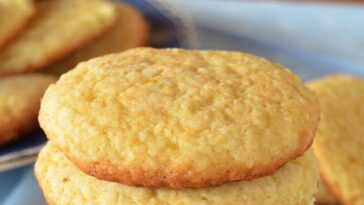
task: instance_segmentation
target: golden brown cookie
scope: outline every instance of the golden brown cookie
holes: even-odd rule
[[[333,75],[310,82],[308,85],[317,92],[321,106],[321,119],[314,144],[314,150],[320,164],[320,172],[329,190],[339,199],[342,204],[349,205],[360,205],[364,204],[364,161],[362,157],[364,154],[363,148],[364,144],[364,80],[358,78],[353,76],[343,75]]]
[[[30,19],[35,13],[35,7],[32,0],[0,0],[0,49],[7,43],[21,32],[25,27]]]
[[[148,26],[146,21],[140,12],[134,8],[126,4],[122,3],[115,3],[115,5],[117,16],[115,25],[104,35],[100,38],[81,49],[66,57],[54,63],[47,67],[42,71],[56,75],[60,75],[73,68],[80,62],[99,56],[107,54],[119,52],[128,49],[136,47],[145,45],[147,41],[149,33],[148,32]]]
[[[49,139],[53,140],[77,166],[85,172],[100,179],[119,182],[131,185],[153,187],[203,187],[268,175],[289,161],[303,154],[312,143],[319,118],[319,107],[315,94],[305,86],[297,76],[282,66],[252,55],[238,52],[140,48],[102,57],[80,64],[73,70],[63,75],[57,83],[48,89],[42,102],[39,120]]]
[[[239,204],[254,205],[312,205],[314,200],[314,195],[317,191],[318,173],[318,169],[313,155],[310,150],[303,156],[295,160],[288,163],[277,171],[271,176],[245,181],[228,183],[217,187],[213,187],[196,189],[182,189],[176,190],[164,188],[154,189],[142,188],[134,187],[116,183],[99,180],[85,174],[79,170],[66,158],[62,152],[58,151],[54,145],[49,143],[42,150],[35,166],[35,174],[41,187],[47,201],[51,205],[59,205],[70,204],[85,205],[90,204],[97,205],[102,204],[117,205],[165,205],[169,204],[188,205],[235,205]]]
[[[52,62],[65,56],[74,50],[86,44],[99,35],[103,33],[111,26],[114,21],[114,12],[112,4],[105,1],[97,0],[53,0],[51,1],[44,1],[38,2],[38,13],[32,20],[26,30],[15,40],[3,50],[0,53],[0,76],[4,76],[13,74],[26,72],[38,69],[51,63]]]
[[[28,74],[30,75],[17,76],[4,78],[0,78],[0,145],[3,145],[18,138],[22,134],[34,128],[37,124],[37,117],[39,109],[40,101],[45,91],[49,84],[55,81],[54,77],[48,75],[34,74]]]

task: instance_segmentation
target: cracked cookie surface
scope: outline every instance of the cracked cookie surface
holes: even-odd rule
[[[80,64],[74,69],[62,76],[59,81],[48,89],[42,102],[39,120],[48,137],[83,171],[100,179],[119,182],[131,185],[153,187],[203,187],[268,175],[289,161],[303,154],[311,145],[319,118],[319,108],[315,94],[305,86],[297,76],[282,66],[252,55],[238,52],[210,51],[193,51],[177,49],[162,49],[141,48],[98,58]]]

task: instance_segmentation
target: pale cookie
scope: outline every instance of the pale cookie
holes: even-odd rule
[[[180,189],[176,190],[165,188],[153,189],[134,187],[112,182],[102,181],[85,174],[75,167],[65,156],[62,152],[58,151],[54,145],[49,143],[42,150],[35,166],[35,174],[47,201],[51,205],[60,205],[69,204],[86,205],[91,204],[96,205],[100,204],[117,205],[213,205],[294,205],[312,205],[314,200],[314,195],[317,191],[318,173],[318,169],[313,155],[310,150],[303,156],[286,164],[278,170],[271,176],[264,177],[257,179],[245,181],[228,183],[217,187],[194,189]]]
[[[80,64],[73,70],[63,75],[57,83],[49,88],[42,103],[39,120],[49,139],[53,140],[80,169],[89,174],[101,179],[139,186],[156,187],[201,187],[221,184],[227,182],[254,178],[270,174],[287,162],[303,154],[311,146],[319,118],[319,107],[315,94],[305,86],[297,76],[282,66],[252,55],[238,52],[212,51],[191,51],[179,49],[162,49],[141,48],[106,56]]]
[[[363,147],[364,143],[364,80],[351,76],[343,75],[330,76],[310,82],[308,85],[317,92],[321,106],[321,119],[314,144],[314,150],[320,164],[320,172],[329,190],[339,199],[342,204],[349,205],[364,205],[364,161],[363,157],[364,153]]]
[[[28,74],[30,75],[17,76],[4,78],[0,78],[0,145],[3,145],[18,138],[20,135],[29,131],[37,125],[37,117],[41,99],[45,91],[49,84],[55,81],[55,78],[51,76],[38,74]]]
[[[3,50],[0,53],[0,76],[26,72],[38,69],[49,64],[54,61],[63,57],[72,51],[86,44],[99,35],[103,33],[111,26],[114,21],[114,12],[112,4],[99,0],[54,0],[50,1],[44,1],[38,2],[38,13],[32,20],[26,30],[15,40]]]
[[[0,0],[0,48],[1,48],[12,39],[13,39],[24,29],[28,22],[35,13],[35,7],[32,0]]]
[[[47,67],[42,71],[53,74],[60,75],[73,68],[80,62],[99,56],[107,54],[119,52],[127,49],[145,45],[147,41],[149,35],[147,22],[139,11],[132,7],[122,3],[115,3],[115,6],[117,14],[116,22],[114,26],[105,34],[100,38],[81,49],[70,55],[65,58],[61,59]]]

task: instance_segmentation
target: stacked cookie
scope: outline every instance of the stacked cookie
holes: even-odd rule
[[[244,53],[220,51],[191,51],[179,49],[161,49],[141,48],[98,58],[82,63],[59,79],[57,83],[49,87],[42,101],[39,120],[50,141],[41,152],[35,167],[36,176],[47,200],[51,204],[248,204],[313,204],[318,182],[317,168],[310,148],[319,119],[319,106],[315,94],[305,86],[297,76],[282,66],[259,57]]]
[[[44,1],[22,0],[0,0],[0,112],[2,116],[0,123],[0,147],[18,138],[23,134],[37,127],[37,117],[41,98],[48,85],[57,79],[51,75],[59,75],[74,67],[77,63],[97,56],[120,51],[145,44],[148,36],[147,24],[139,11],[123,3],[113,3],[101,0],[58,0]],[[42,70],[47,74],[30,74],[33,72]]]

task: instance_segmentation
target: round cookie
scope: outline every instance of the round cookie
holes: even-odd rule
[[[44,72],[57,75],[60,75],[73,68],[80,62],[99,56],[107,54],[119,52],[128,49],[140,46],[145,45],[147,41],[149,33],[148,32],[148,26],[146,21],[140,12],[134,8],[126,4],[122,3],[115,3],[116,13],[117,13],[116,22],[114,26],[105,34],[99,38],[95,41],[84,47],[78,50],[72,54],[50,65],[43,70]]]
[[[45,91],[49,84],[55,81],[55,78],[51,76],[38,74],[29,74],[31,75],[17,76],[4,78],[0,78],[0,145],[3,145],[18,138],[22,134],[37,126],[37,117],[41,99]]]
[[[32,0],[0,0],[0,49],[7,43],[21,32],[25,27],[30,19],[35,13],[35,7]]]
[[[363,147],[364,143],[364,103],[364,80],[352,76],[344,75],[333,75],[307,83],[309,86],[317,92],[321,106],[321,119],[314,143],[314,150],[320,164],[320,169],[321,175],[329,189],[343,205],[355,205],[364,204],[364,161],[362,157],[364,153]]]
[[[37,15],[33,18],[28,27],[24,30],[22,34],[0,52],[0,76],[5,76],[19,73],[28,72],[44,67],[52,62],[65,56],[80,47],[88,43],[96,37],[104,33],[107,29],[111,27],[114,21],[115,13],[112,4],[101,0],[54,0],[50,1],[41,1],[37,2]]]
[[[280,204],[291,205],[312,205],[314,200],[314,195],[317,191],[318,173],[318,169],[312,152],[308,151],[305,155],[295,160],[288,163],[277,171],[271,176],[245,181],[228,183],[217,187],[194,189],[179,189],[175,190],[166,188],[152,189],[138,187],[134,187],[112,182],[102,181],[87,175],[79,170],[52,144],[48,143],[41,152],[35,166],[35,174],[47,201],[50,205],[73,204],[83,205],[90,204],[96,205],[98,204],[153,205],[165,205],[169,204],[188,205],[233,205],[237,204],[258,205],[276,205]]]
[[[119,182],[130,185],[152,187],[203,187],[268,175],[289,161],[303,154],[312,143],[319,118],[319,107],[315,94],[303,85],[302,81],[293,73],[279,65],[253,55],[237,52],[213,51],[191,51],[179,49],[164,49],[138,48],[118,54],[105,56],[80,64],[74,69],[63,75],[57,83],[48,89],[42,102],[39,120],[49,139],[53,140],[62,150],[81,170],[100,179]]]

